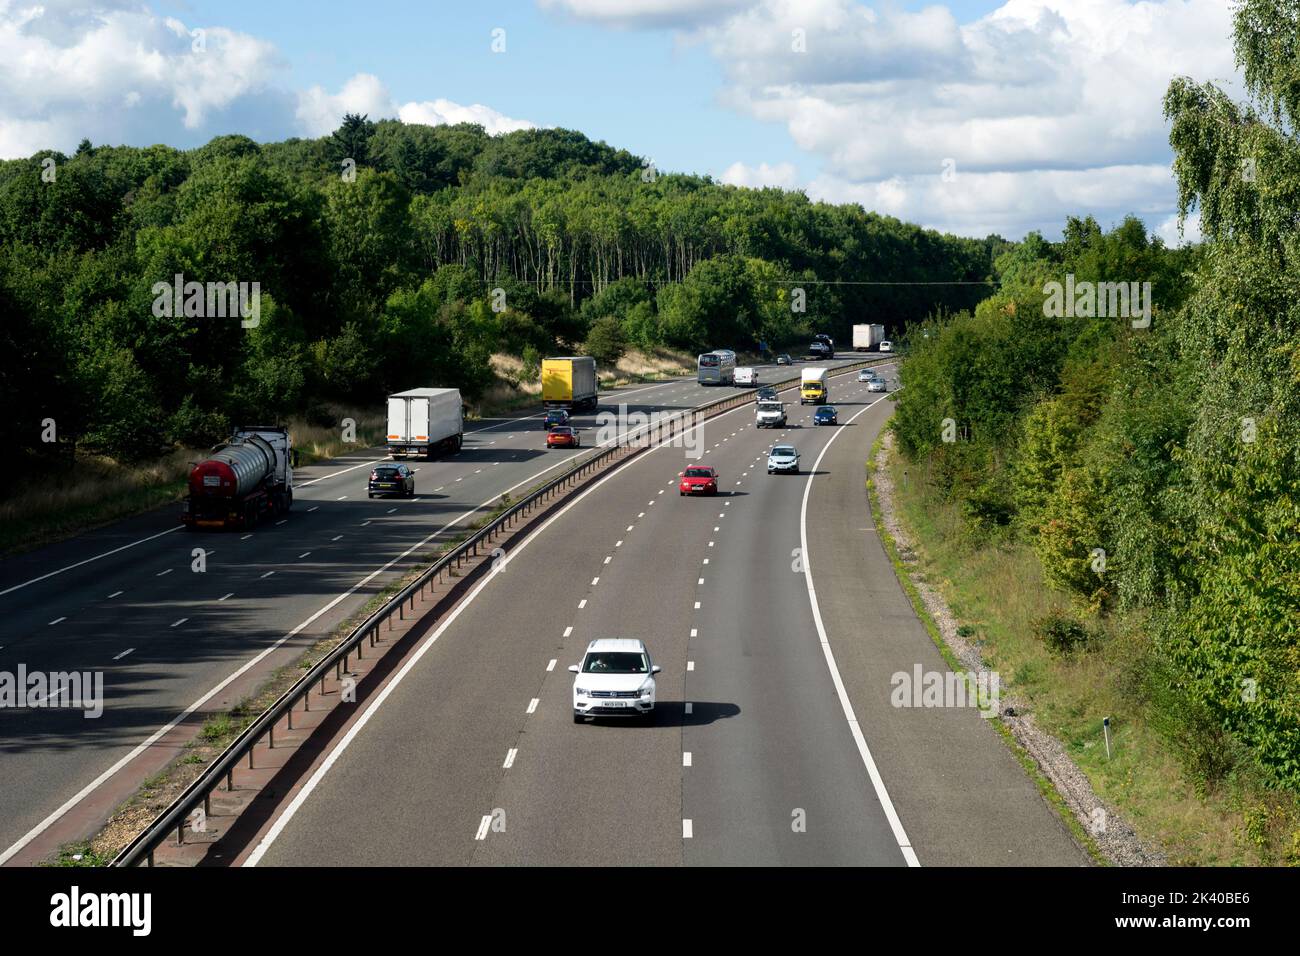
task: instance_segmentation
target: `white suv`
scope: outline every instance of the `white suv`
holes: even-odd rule
[[[589,644],[581,664],[569,666],[569,671],[575,674],[573,689],[573,717],[576,724],[590,716],[651,716],[654,710],[656,685],[652,675],[660,672],[661,668],[653,664],[642,641],[634,639],[598,639]]]

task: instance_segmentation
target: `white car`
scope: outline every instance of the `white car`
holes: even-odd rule
[[[879,343],[879,352],[892,352],[892,342],[886,340]]]
[[[793,446],[785,445],[777,445],[772,448],[768,456],[767,469],[769,474],[776,472],[789,472],[797,474],[799,470],[799,454]]]
[[[867,368],[859,371],[857,377],[857,381],[860,383],[866,383],[871,381],[877,377],[877,374],[874,369]]]
[[[598,639],[589,644],[581,664],[569,666],[569,671],[575,674],[573,689],[573,719],[576,724],[590,716],[651,717],[655,704],[656,685],[652,675],[660,672],[661,668],[653,664],[642,641],[634,639]]]
[[[867,383],[867,392],[886,392],[887,388],[886,381],[882,378],[874,378]]]

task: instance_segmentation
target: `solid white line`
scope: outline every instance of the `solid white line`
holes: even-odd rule
[[[342,754],[405,677],[413,669],[432,646],[473,602],[482,591],[498,574],[503,572],[507,561],[493,566],[487,575],[451,613],[425,641],[415,653],[398,671],[343,738],[333,749],[307,782],[298,792],[244,863],[243,866],[256,866],[274,841],[301,807]],[[555,522],[559,520],[588,496],[603,487],[604,483],[612,477],[622,476],[624,472],[620,471],[610,472],[596,479],[593,483],[526,537],[514,551],[514,555],[521,553],[531,542],[535,540]],[[345,593],[319,611],[308,621],[294,631],[300,630],[344,598]],[[430,536],[389,564],[395,563],[422,546],[440,531]],[[646,451],[637,461],[645,461],[647,456],[666,446],[664,442]],[[485,834],[491,819],[490,815],[484,817],[484,822],[480,828],[480,832]],[[78,797],[66,804],[59,816],[82,798]],[[360,587],[384,569],[380,569],[355,586]],[[745,410],[747,406],[742,406],[718,417]],[[37,830],[24,839],[27,843],[41,831]],[[686,714],[692,714],[692,704],[686,703]],[[111,768],[100,779],[107,779],[115,769]],[[99,783],[94,783],[82,793],[89,793]],[[206,698],[194,705],[193,710],[205,702]],[[133,755],[129,755],[118,763],[124,763]],[[155,739],[170,728],[166,728],[156,735]],[[270,648],[263,652],[263,657],[274,648]],[[10,855],[22,847],[6,852]],[[0,857],[0,865],[4,862],[7,857]],[[578,607],[583,607],[586,603],[585,598]],[[234,679],[237,674],[229,678],[226,683]],[[251,661],[244,669],[253,666]],[[137,750],[143,749],[151,740]],[[495,501],[499,495],[490,500]],[[56,816],[48,822],[53,822]]]
[[[0,597],[38,582],[127,549],[174,532],[181,529],[182,525],[177,526],[156,534],[133,542],[64,567],[10,587],[0,592]]]
[[[807,509],[813,482],[822,460],[832,443],[842,432],[837,429],[826,443],[814,463],[805,486],[800,515],[801,551],[806,584],[813,616],[823,653],[847,722],[878,799],[890,825],[901,852],[910,867],[919,867],[920,863],[891,800],[865,739],[840,674],[821,615],[811,570],[807,530]],[[849,419],[849,424],[862,414],[874,407],[874,403],[860,410]]]

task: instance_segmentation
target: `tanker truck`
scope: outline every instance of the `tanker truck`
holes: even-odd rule
[[[188,495],[183,504],[181,519],[188,527],[251,528],[266,516],[287,514],[292,504],[292,477],[293,454],[288,430],[282,426],[248,426],[237,429],[229,440],[214,447],[207,458],[194,465],[189,476]]]

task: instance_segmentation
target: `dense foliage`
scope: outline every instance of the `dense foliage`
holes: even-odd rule
[[[851,207],[813,203],[800,193],[729,188],[695,176],[659,174],[636,157],[568,130],[530,130],[492,137],[474,125],[430,127],[351,116],[328,138],[264,144],[224,135],[193,151],[82,146],[70,157],[51,152],[0,164],[0,394],[10,412],[0,425],[11,448],[46,451],[71,444],[127,459],[148,458],[176,442],[211,442],[236,420],[278,419],[328,403],[376,404],[386,390],[433,384],[460,386],[472,399],[492,380],[488,357],[497,351],[521,356],[533,370],[540,354],[585,346],[611,362],[628,347],[737,348],[790,345],[823,329],[845,337],[852,321],[884,321],[897,329],[935,308],[971,306],[982,286],[842,285],[846,282],[984,281],[998,240],[974,241],[944,236]],[[205,309],[160,308],[155,284],[191,282],[259,284],[257,325]],[[53,419],[60,444],[48,444],[45,420]],[[804,288],[805,310],[792,309],[795,288]]]
[[[1060,245],[1031,238],[998,259],[999,293],[937,327],[928,339],[914,336],[895,427],[904,453],[926,461],[941,489],[963,504],[975,541],[1009,535],[1033,542],[1050,584],[1075,596],[1086,613],[1142,615],[1151,637],[1138,692],[1200,782],[1210,781],[1235,766],[1253,765],[1272,784],[1300,789],[1300,274],[1300,151],[1295,132],[1300,110],[1295,74],[1300,24],[1294,4],[1248,0],[1236,8],[1236,51],[1255,107],[1238,105],[1214,87],[1176,78],[1165,95],[1183,214],[1199,209],[1206,242],[1198,252],[1164,249],[1132,221],[1105,235],[1092,222],[1072,222]],[[1151,281],[1155,305],[1149,329],[1122,318],[1053,318],[1045,315],[1046,285],[1071,273],[1080,281]],[[952,419],[951,442],[944,442],[943,419]]]

